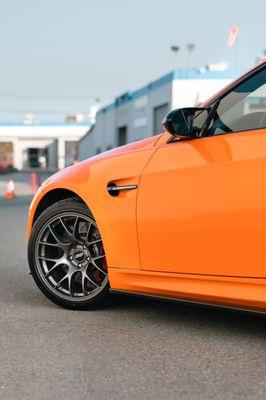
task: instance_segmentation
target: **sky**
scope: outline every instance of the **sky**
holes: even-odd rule
[[[95,98],[100,98],[102,104],[106,104],[115,97],[129,90],[133,90],[169,72],[172,68],[171,45],[179,45],[178,64],[179,68],[186,68],[187,64],[186,44],[191,42],[196,45],[192,58],[193,67],[198,68],[212,62],[226,61],[233,68],[233,49],[227,46],[229,31],[232,25],[238,24],[240,28],[237,46],[237,68],[243,71],[253,65],[257,56],[266,48],[265,33],[266,0],[218,0],[95,0],[0,0],[0,46],[1,50],[0,121],[18,121],[27,113],[35,113],[40,120],[63,120],[65,113],[73,111],[87,113]]]

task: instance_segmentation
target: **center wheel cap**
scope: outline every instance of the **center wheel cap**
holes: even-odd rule
[[[90,258],[90,254],[86,246],[84,246],[80,244],[79,244],[72,247],[69,254],[69,257],[73,265],[80,269],[84,268],[85,267],[89,264]]]

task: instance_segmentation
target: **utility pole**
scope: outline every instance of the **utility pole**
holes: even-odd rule
[[[195,44],[193,43],[188,43],[186,46],[188,52],[187,65],[187,69],[190,70],[192,69],[192,53],[195,48]]]

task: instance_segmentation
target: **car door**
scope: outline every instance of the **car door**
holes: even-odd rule
[[[143,172],[138,194],[137,213],[138,238],[140,247],[141,265],[142,270],[178,273],[246,277],[266,277],[266,119],[266,74],[265,67],[255,74],[251,76],[214,104],[216,109],[207,132],[209,136],[196,139],[169,142],[166,134],[166,141],[161,144]]]

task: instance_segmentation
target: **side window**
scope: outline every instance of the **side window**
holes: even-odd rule
[[[218,102],[214,107],[216,107],[213,117],[208,130],[208,134],[215,135],[232,132],[236,132],[248,130],[252,130],[266,128],[266,69],[264,69],[237,87]]]

